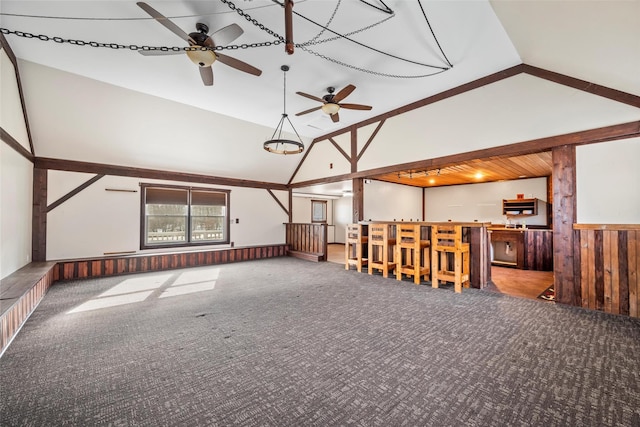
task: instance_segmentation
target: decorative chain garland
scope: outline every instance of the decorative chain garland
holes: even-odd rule
[[[228,0],[219,0],[233,11],[263,31],[275,38],[275,40],[265,42],[212,47],[204,46],[186,46],[176,47],[137,45],[133,44],[127,45],[115,43],[106,43],[73,39],[66,39],[61,37],[38,34],[4,28],[0,28],[0,32],[5,35],[14,35],[18,37],[43,41],[51,41],[61,44],[70,44],[76,46],[88,46],[97,48],[126,49],[133,51],[150,51],[173,52],[207,50],[216,51],[246,49],[279,45],[285,42],[284,37],[264,25]],[[318,44],[344,37],[340,35],[324,40],[316,40],[321,33],[308,42],[294,45],[306,52],[339,65],[359,71],[384,77],[399,78],[419,78],[431,76],[445,71],[450,68],[435,67],[424,64],[416,64],[440,69],[436,72],[419,75],[399,75],[383,73],[358,67],[327,56],[311,50],[308,46]],[[349,35],[364,31],[387,20],[394,16],[393,15],[377,23],[351,33]],[[281,4],[276,0],[272,0],[275,4]]]
[[[88,46],[98,48],[125,49],[136,51],[163,51],[165,52],[172,51],[178,52],[182,51],[213,50],[215,51],[245,49],[283,44],[283,40],[275,40],[271,42],[266,42],[236,45],[208,47],[204,46],[169,47],[161,46],[161,47],[141,45],[126,45],[114,43],[106,43],[91,41],[86,41],[75,39],[67,39],[60,37],[53,37],[41,34],[36,34],[20,31],[16,31],[4,28],[0,28],[0,32],[5,35],[14,35],[29,39],[37,39],[41,41],[51,41],[62,44],[66,43],[77,46]]]

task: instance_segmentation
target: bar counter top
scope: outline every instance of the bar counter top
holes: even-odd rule
[[[418,224],[426,226],[437,225],[459,225],[465,227],[490,227],[492,224],[489,222],[466,222],[444,221],[436,222],[438,221],[377,221],[372,220],[368,221],[359,221],[358,223],[363,225],[376,224]]]

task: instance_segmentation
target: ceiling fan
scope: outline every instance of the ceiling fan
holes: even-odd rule
[[[187,34],[175,24],[149,5],[143,2],[137,2],[138,6],[166,28],[188,43],[191,47],[203,47],[214,48],[218,45],[227,45],[244,33],[238,24],[229,25],[208,36],[209,27],[202,23],[196,23],[196,32]],[[211,65],[217,60],[233,68],[259,77],[262,71],[244,62],[226,55],[208,49],[204,50],[197,49],[184,51],[144,50],[137,50],[141,55],[149,56],[168,55],[186,53],[190,60],[199,66],[201,78],[205,86],[213,86],[213,73]]]
[[[341,108],[357,110],[371,110],[372,106],[357,104],[339,103],[345,98],[354,91],[356,87],[351,84],[349,84],[334,95],[335,87],[329,87],[327,89],[328,93],[321,98],[301,92],[296,92],[297,94],[322,103],[324,105],[300,112],[295,115],[298,116],[322,109],[321,110],[330,116],[333,122],[339,122],[339,116],[338,112]]]

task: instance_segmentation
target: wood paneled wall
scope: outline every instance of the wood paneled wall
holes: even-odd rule
[[[609,313],[627,315],[634,317],[640,317],[640,225],[596,225],[574,224],[574,232],[576,269],[578,273],[576,278],[580,285],[581,295],[580,305],[586,308],[603,311]]]
[[[138,273],[218,264],[283,256],[287,255],[288,249],[286,244],[277,244],[264,246],[219,249],[207,251],[141,255],[114,257],[105,257],[90,259],[59,261],[55,268],[55,280],[68,280],[107,276],[130,273]]]
[[[327,254],[327,225],[319,223],[318,224],[308,223],[286,223],[286,243],[289,247],[290,251],[290,255],[314,261],[322,261],[326,260]]]
[[[553,271],[553,230],[541,230],[529,229],[524,234],[524,269],[542,271]]]

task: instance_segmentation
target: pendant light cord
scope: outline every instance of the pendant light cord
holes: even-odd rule
[[[286,115],[286,70],[283,70],[283,115],[287,116]]]

